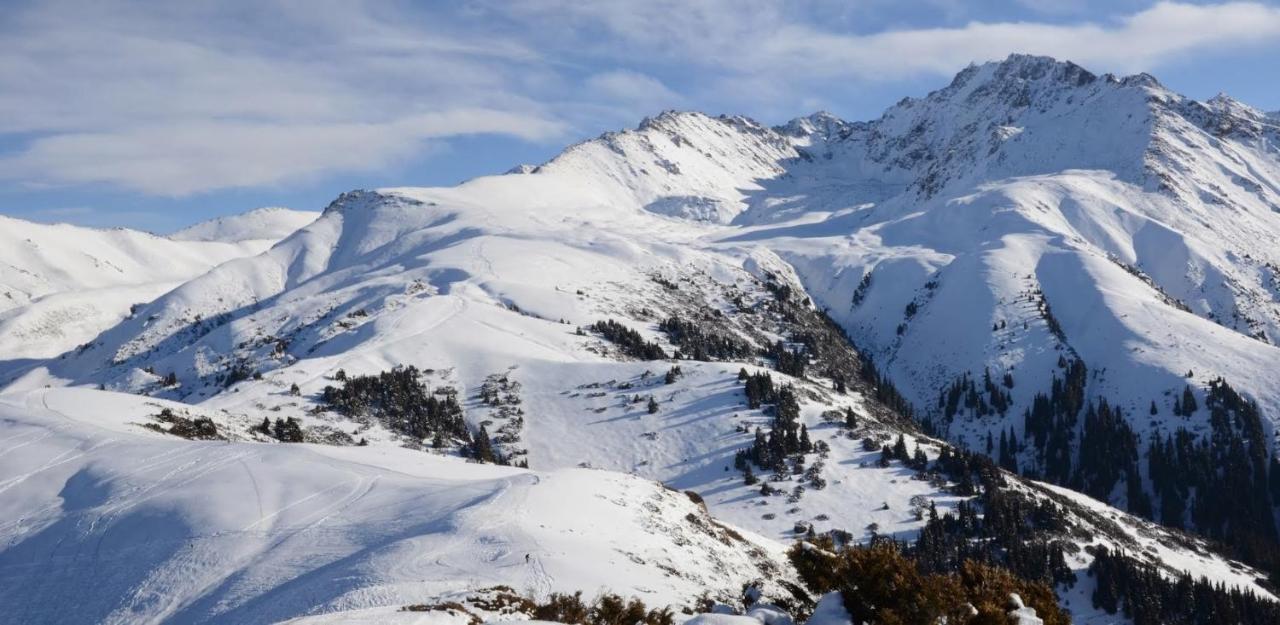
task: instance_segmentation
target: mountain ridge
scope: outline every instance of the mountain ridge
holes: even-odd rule
[[[1275,252],[1279,164],[1267,118],[1231,100],[1196,103],[1166,90],[1151,76],[1116,78],[1040,57],[1019,56],[964,70],[944,89],[896,104],[877,120],[850,123],[820,112],[770,128],[746,118],[670,112],[572,146],[543,165],[444,188],[405,187],[345,192],[310,223],[261,253],[222,264],[160,296],[65,358],[37,363],[3,389],[7,396],[35,398],[45,385],[95,388],[141,395],[128,417],[171,432],[142,411],[149,396],[211,417],[229,440],[277,445],[281,418],[295,419],[305,440],[376,450],[408,447],[430,455],[434,442],[332,402],[348,381],[410,375],[435,397],[456,397],[472,441],[454,441],[458,449],[489,440],[498,455],[541,471],[584,466],[630,473],[699,493],[714,514],[772,539],[839,530],[857,538],[915,536],[927,521],[908,512],[917,496],[953,513],[967,500],[946,478],[912,473],[908,444],[940,464],[946,440],[1018,472],[1090,492],[1101,504],[983,465],[978,474],[1072,511],[1067,568],[1080,573],[1078,585],[1060,587],[1083,622],[1107,622],[1089,598],[1096,547],[1128,549],[1172,579],[1180,566],[1268,597],[1265,573],[1214,555],[1205,542],[1137,520],[1104,503],[1194,530],[1212,492],[1158,473],[1148,449],[1184,431],[1193,441],[1236,440],[1250,461],[1274,459],[1280,387],[1270,374],[1280,356],[1270,337],[1280,336],[1280,261]],[[763,456],[761,437],[784,428],[777,405],[752,405],[751,390],[764,373],[795,394],[795,426],[827,447],[748,465],[740,454]],[[1216,548],[1243,558],[1236,515]],[[1050,427],[1031,417],[1049,397],[1063,406]],[[1228,496],[1258,496],[1261,507],[1279,501],[1250,481]],[[1228,406],[1222,378],[1257,405]],[[744,465],[769,476],[767,495]],[[1179,508],[1161,481],[1187,493]],[[1046,427],[1064,442],[1040,442]]]

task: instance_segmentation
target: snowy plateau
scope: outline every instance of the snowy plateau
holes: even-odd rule
[[[1066,61],[1020,55],[968,68],[929,96],[905,99],[871,122],[848,122],[822,112],[771,128],[746,118],[671,111],[570,147],[549,162],[444,188],[392,188],[346,192],[319,214],[266,208],[164,236],[0,220],[0,621],[16,623],[423,623],[446,625],[544,618],[577,592],[599,625],[612,594],[645,603],[644,622],[722,625],[876,623],[857,603],[881,583],[815,580],[814,568],[867,575],[866,560],[887,551],[909,555],[924,575],[963,579],[961,556],[1013,571],[1018,583],[1047,588],[1061,615],[1004,588],[994,614],[1008,623],[1264,622],[1280,613],[1277,442],[1280,394],[1280,120],[1223,95],[1203,103],[1169,91],[1153,77],[1097,75]]]

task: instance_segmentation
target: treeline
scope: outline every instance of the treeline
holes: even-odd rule
[[[1275,518],[1275,504],[1280,501],[1280,465],[1275,456],[1268,453],[1267,436],[1257,404],[1245,399],[1222,379],[1210,381],[1204,404],[1209,412],[1210,433],[1207,438],[1195,436],[1183,428],[1163,438],[1150,441],[1148,448],[1149,475],[1159,502],[1159,521],[1174,527],[1186,527],[1227,545],[1232,556],[1268,570],[1273,584],[1280,583],[1280,541]]]
[[[1021,578],[1050,585],[1075,583],[1075,577],[1066,563],[1065,552],[1071,546],[1058,538],[1069,531],[1068,519],[1056,504],[1008,488],[1003,475],[987,456],[943,446],[935,463],[921,467],[919,454],[904,462],[922,473],[937,472],[956,485],[955,494],[976,497],[958,504],[955,514],[938,515],[934,506],[930,504],[925,526],[910,550],[925,572],[954,572],[966,561],[978,561],[1010,570]],[[900,457],[906,454],[900,449],[895,453]]]
[[[1001,431],[998,450],[993,436],[988,433],[986,453],[996,459],[1002,468],[1071,488],[1100,500],[1112,502],[1121,485],[1129,511],[1148,518],[1154,516],[1150,494],[1144,489],[1140,469],[1139,438],[1122,411],[1105,400],[1086,400],[1085,389],[1088,371],[1082,361],[1060,357],[1058,364],[1063,376],[1054,375],[1048,393],[1037,393],[1023,415],[1023,437],[1020,442],[1012,428]],[[965,409],[972,416],[1002,414],[1011,403],[1008,391],[1014,384],[1008,373],[1001,383],[996,383],[988,371],[984,373],[981,387],[966,375],[939,393],[938,415],[948,424]]]
[[[1097,582],[1092,597],[1093,606],[1112,614],[1121,612],[1136,625],[1273,625],[1280,622],[1280,604],[1239,589],[1211,583],[1206,578],[1194,579],[1186,572],[1174,579],[1170,579],[1153,566],[1098,546],[1088,572]]]
[[[1083,362],[1073,359],[1069,361],[1060,355],[1058,365],[1064,372],[1064,377],[1053,376],[1049,395],[1037,393],[1033,399],[1031,407],[1024,411],[1024,442],[1030,443],[1036,452],[1031,466],[1027,468],[1028,474],[1034,474],[1037,466],[1043,480],[1065,485],[1071,482],[1072,448],[1080,412],[1085,404],[1085,386],[1087,382],[1087,369]]]
[[[1280,461],[1269,452],[1260,409],[1220,378],[1210,381],[1202,407],[1189,385],[1174,397],[1174,414],[1186,417],[1208,410],[1209,434],[1200,436],[1184,428],[1148,440],[1144,449],[1139,435],[1130,424],[1133,416],[1104,399],[1086,399],[1088,370],[1082,361],[1059,357],[1060,375],[1054,375],[1048,393],[1037,393],[1023,415],[1023,435],[1020,441],[1012,429],[1000,433],[998,450],[993,436],[988,435],[986,454],[996,459],[1002,468],[1079,491],[1099,500],[1122,506],[1132,513],[1180,529],[1188,529],[1221,543],[1227,555],[1266,570],[1274,584],[1280,584],[1280,529],[1276,522],[1276,503],[1280,501]],[[981,385],[964,376],[940,393],[934,422],[926,423],[926,432],[944,431],[953,418],[969,410],[972,417],[997,412],[997,401],[1013,383],[998,383],[986,374]],[[1145,458],[1149,488],[1141,470]],[[1159,413],[1153,400],[1150,413]]]
[[[894,385],[887,374],[881,374],[871,356],[859,353],[861,358],[859,370],[859,377],[873,389],[873,397],[879,402],[894,412],[903,417],[906,422],[915,422],[915,410],[911,403]],[[924,431],[930,432],[927,422]]]
[[[1004,477],[987,456],[944,446],[937,459],[921,466],[915,454],[908,456],[904,442],[885,447],[885,456],[915,468],[925,477],[936,472],[955,484],[955,494],[975,496],[958,504],[954,514],[939,515],[931,501],[924,511],[926,523],[914,542],[894,542],[882,537],[874,538],[870,547],[849,546],[839,550],[827,536],[818,539],[821,550],[804,550],[809,561],[796,563],[808,581],[815,575],[827,577],[817,586],[843,590],[850,584],[867,588],[839,560],[851,557],[868,558],[927,597],[939,587],[951,589],[941,596],[955,596],[957,581],[962,589],[965,571],[975,566],[1006,572],[1013,581],[1046,591],[1039,605],[1028,599],[1042,619],[1047,613],[1041,607],[1056,606],[1051,589],[1058,584],[1072,585],[1077,581],[1064,556],[1074,546],[1058,538],[1076,531],[1057,504],[1006,488]],[[1121,612],[1139,625],[1205,625],[1228,622],[1249,625],[1280,622],[1280,604],[1184,574],[1172,580],[1160,574],[1155,567],[1125,555],[1098,548],[1089,571],[1096,581],[1094,605],[1112,614]],[[869,621],[880,622],[904,615],[891,599],[860,594],[855,589],[853,602],[845,595],[847,607]],[[1206,405],[1222,405],[1232,400],[1223,385]],[[936,611],[948,604],[928,601],[930,615],[947,614]],[[814,554],[824,554],[824,560],[814,562]],[[1002,606],[990,603],[993,615]],[[903,570],[905,560],[914,570]]]
[[[1142,458],[1139,437],[1122,411],[1105,400],[1084,400],[1085,366],[1077,360],[1065,365],[1066,377],[1054,378],[1050,395],[1037,395],[1024,416],[1024,443],[1031,447],[1032,464],[1024,468],[1023,474],[1069,487],[1103,501],[1114,502],[1122,492],[1127,511],[1174,528],[1189,529],[1223,544],[1228,555],[1266,570],[1274,583],[1280,583],[1280,539],[1275,516],[1275,503],[1280,500],[1280,463],[1269,453],[1262,417],[1257,405],[1244,398],[1221,378],[1210,381],[1203,405],[1209,412],[1210,433],[1202,437],[1182,428],[1148,441],[1145,454],[1151,489],[1145,488],[1140,469]],[[1178,413],[1185,417],[1201,409],[1193,394],[1185,389],[1175,403]]]

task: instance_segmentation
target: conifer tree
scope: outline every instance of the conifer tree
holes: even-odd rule
[[[1182,399],[1182,408],[1184,415],[1182,416],[1192,416],[1198,408],[1197,402],[1190,386],[1188,385],[1184,387]]]
[[[477,434],[473,436],[472,447],[472,457],[478,461],[484,463],[490,463],[501,464],[498,456],[485,426],[481,425]]]

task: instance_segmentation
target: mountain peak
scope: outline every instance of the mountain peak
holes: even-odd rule
[[[323,213],[337,212],[341,213],[349,210],[367,206],[378,203],[382,200],[383,195],[377,191],[364,189],[354,189],[354,190],[343,192],[326,206]]]
[[[813,113],[807,116],[795,118],[784,124],[775,128],[776,132],[794,137],[803,137],[818,136],[827,139],[840,135],[850,127],[850,123],[825,110]]]
[[[254,240],[278,240],[314,221],[318,215],[314,212],[295,210],[283,207],[268,206],[255,209],[242,213],[220,217],[201,222],[170,234],[167,238],[180,241],[218,241],[232,243]]]
[[[956,75],[946,90],[959,90],[966,87],[975,88],[981,84],[994,83],[1057,83],[1073,86],[1084,86],[1097,80],[1097,76],[1074,63],[1069,61],[1060,61],[1051,57],[1023,54],[1012,54],[1004,60],[970,65]]]

